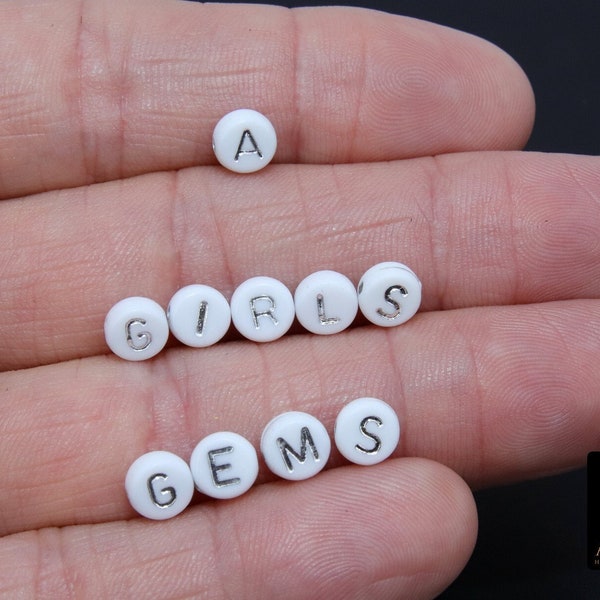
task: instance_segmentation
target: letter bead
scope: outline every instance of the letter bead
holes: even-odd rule
[[[239,434],[231,432],[217,432],[206,437],[198,443],[191,456],[190,463],[193,478],[197,489],[204,494],[217,499],[230,499],[241,495],[248,491],[254,483],[258,474],[258,460],[256,451],[250,442]]]
[[[295,315],[294,301],[291,293],[285,285],[274,278],[260,276],[245,280],[234,292],[231,299],[231,316],[235,327],[244,337],[257,342],[267,342],[275,340],[284,335],[292,325]]]
[[[335,422],[334,436],[335,444],[342,455],[351,462],[362,465],[373,465],[383,461],[391,455],[397,446],[400,438],[400,426],[398,418],[394,410],[385,402],[377,398],[364,397],[352,401],[342,408]]]
[[[297,318],[304,328],[313,333],[325,335],[341,332],[351,324],[356,316],[358,309],[358,302],[356,290],[353,283],[345,276],[334,271],[324,270],[313,273],[301,281],[295,292],[294,299]]]
[[[277,145],[277,139],[275,130],[269,119],[257,111],[249,109],[239,109],[226,114],[216,125],[213,134],[213,148],[218,161],[229,170],[239,173],[249,173],[257,171],[267,166],[274,156]]]
[[[139,297],[129,297],[118,302],[111,308],[106,316],[104,324],[105,339],[110,349],[121,358],[132,361],[140,361],[155,357],[164,347],[169,337],[169,327],[165,311],[159,304],[149,298]]]
[[[177,291],[172,298],[167,309],[167,314],[170,330],[177,339],[186,345],[197,348],[210,346],[219,341],[228,331],[231,321],[231,313],[229,304],[224,296],[217,290],[209,286],[197,284],[184,287]]]
[[[125,484],[126,491],[130,504],[139,514],[150,519],[159,520],[167,519],[175,516],[182,512],[190,503],[194,492],[194,483],[190,469],[186,462],[175,454],[165,451],[153,451],[143,455],[133,462],[126,475]]]
[[[275,474],[284,479],[298,481],[312,477],[320,472],[324,467],[329,457],[331,448],[331,442],[326,429],[320,421],[307,413],[292,411],[277,416],[268,423],[263,432],[260,445],[262,454],[269,469]]]
[[[377,325],[384,327],[392,327],[404,323],[414,316],[421,304],[421,283],[415,273],[405,265],[395,262],[384,262],[376,265],[367,270],[361,279],[358,286],[358,302],[361,311],[368,320]]]

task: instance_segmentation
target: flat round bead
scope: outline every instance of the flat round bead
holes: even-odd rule
[[[110,349],[121,358],[132,361],[140,361],[155,357],[164,347],[169,337],[169,327],[165,311],[159,304],[149,298],[139,297],[129,297],[118,302],[110,310],[106,316],[104,324],[105,339]]]
[[[260,445],[262,454],[269,469],[275,474],[282,478],[295,481],[307,479],[319,473],[324,467],[329,457],[331,448],[331,442],[325,427],[318,419],[306,413],[293,411],[281,414],[269,422],[263,432]]]
[[[358,302],[356,289],[353,283],[345,275],[329,270],[324,270],[313,273],[301,281],[296,290],[294,296],[296,315],[302,326],[312,333],[326,335],[340,332],[347,328],[353,321],[358,311]]]
[[[342,455],[351,462],[362,465],[373,465],[383,461],[391,455],[397,446],[400,438],[400,426],[398,418],[391,406],[379,399],[368,397],[364,397],[352,401],[343,407],[336,420],[334,432],[334,438],[336,446]]]
[[[186,462],[175,454],[164,451],[154,451],[143,455],[133,462],[126,475],[125,484],[126,491],[129,501],[134,509],[143,516],[151,519],[162,520],[176,516],[180,513],[190,504],[194,491],[194,484],[190,469]]]
[[[405,265],[395,262],[384,262],[376,265],[367,270],[360,280],[358,287],[358,302],[361,311],[368,320],[377,325],[385,327],[392,327],[404,323],[414,316],[419,308],[421,301],[421,283],[415,273]]]
[[[250,442],[241,435],[231,432],[217,432],[206,437],[198,443],[191,456],[190,463],[193,478],[197,489],[204,494],[217,499],[230,499],[241,495],[248,491],[257,478],[259,466],[256,451]]]
[[[276,279],[269,277],[260,276],[245,280],[234,292],[231,299],[231,314],[233,323],[236,328],[244,337],[257,342],[266,342],[275,340],[284,335],[289,329],[293,322],[295,316],[294,301],[291,293],[285,285]]]
[[[217,290],[209,286],[197,284],[184,287],[177,291],[172,298],[167,309],[167,314],[170,330],[177,339],[188,346],[197,347],[205,347],[215,344],[227,333],[231,322],[231,313],[229,304],[224,296]]]
[[[249,109],[239,109],[226,114],[216,125],[213,134],[213,148],[216,156],[221,165],[232,171],[240,173],[249,173],[257,171],[267,166],[274,156],[277,145],[277,138],[275,130],[269,119],[259,112]]]

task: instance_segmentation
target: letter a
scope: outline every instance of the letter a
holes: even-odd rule
[[[243,133],[239,143],[238,148],[234,160],[238,162],[240,155],[257,154],[260,158],[264,157],[258,146],[250,130],[246,129]],[[250,144],[251,149],[247,149]]]

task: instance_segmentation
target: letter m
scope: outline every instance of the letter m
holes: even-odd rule
[[[284,438],[277,438],[277,444],[287,469],[290,473],[294,471],[294,466],[291,460],[292,455],[300,464],[304,464],[307,458],[307,448],[310,448],[312,454],[315,461],[319,461],[319,454],[309,429],[306,427],[301,428],[300,447],[300,451],[296,452],[288,443]]]

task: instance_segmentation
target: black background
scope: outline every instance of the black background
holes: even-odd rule
[[[600,1],[512,0],[450,0],[428,1],[406,0],[394,2],[270,2],[285,6],[317,6],[323,4],[343,4],[377,9],[436,22],[478,35],[500,46],[518,61],[529,77],[536,95],[537,115],[534,130],[527,149],[537,151],[600,154]],[[584,469],[559,476],[475,493],[481,522],[478,543],[470,563],[455,583],[440,597],[444,600],[465,599],[516,599],[536,597],[547,599],[600,599],[600,572],[587,569],[586,542],[586,479]]]
[[[587,465],[587,498],[588,504],[587,523],[588,527],[587,536],[587,550],[588,568],[600,571],[600,510],[597,509],[600,505],[600,452],[595,451],[588,454]]]

